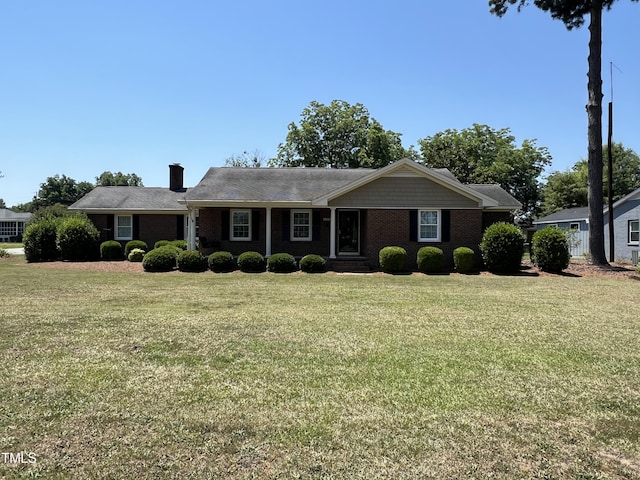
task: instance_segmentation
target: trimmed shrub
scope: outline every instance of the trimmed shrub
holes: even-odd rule
[[[512,224],[504,222],[499,222],[489,226],[485,231],[480,246],[483,260],[488,270],[495,273],[514,273],[519,270],[524,249],[524,238],[519,228]]]
[[[297,271],[297,265],[294,257],[287,253],[277,253],[270,256],[267,261],[267,268],[269,272],[280,273],[289,273]]]
[[[181,252],[177,257],[177,265],[179,270],[183,272],[205,272],[208,268],[207,258],[202,255],[198,250],[187,250]]]
[[[59,257],[59,253],[56,241],[57,237],[57,229],[61,219],[50,217],[43,217],[38,221],[27,226],[23,236],[25,257],[28,262],[34,262],[55,260]]]
[[[169,245],[171,243],[167,240],[158,240],[160,241],[156,241],[154,245],[154,249]]]
[[[122,245],[117,241],[113,240],[109,240],[104,242],[100,244],[100,256],[102,260],[119,260],[123,259],[123,250]]]
[[[236,268],[236,266],[233,255],[229,252],[225,251],[219,251],[213,253],[209,255],[208,260],[209,267],[213,272],[218,273],[226,273],[234,271]]]
[[[548,227],[536,232],[532,238],[531,259],[532,263],[543,271],[547,272],[558,273],[567,268],[569,264],[571,255],[570,256],[569,243],[566,234],[562,231],[556,228],[550,228]]]
[[[475,252],[471,249],[467,247],[457,247],[453,253],[453,257],[455,269],[458,273],[465,274],[470,272],[474,269],[475,261]]]
[[[188,247],[187,242],[186,240],[174,240],[170,242],[169,243],[169,244],[177,247],[184,251],[186,251]]]
[[[321,256],[314,254],[308,254],[301,259],[299,263],[301,271],[308,273],[320,273],[325,272],[326,268],[326,263],[325,259]]]
[[[242,272],[249,273],[259,273],[265,271],[266,263],[264,257],[260,253],[253,251],[248,251],[239,255],[237,262],[239,267]]]
[[[125,257],[129,258],[129,255],[133,249],[142,249],[145,253],[148,249],[147,243],[141,240],[130,240],[132,241],[128,241],[125,245],[124,251]]]
[[[147,252],[144,256],[142,263],[144,270],[148,272],[165,272],[173,270],[177,265],[177,257],[180,252],[180,250],[175,247],[169,245],[165,245]]]
[[[444,253],[440,248],[432,246],[426,246],[419,249],[417,253],[417,263],[419,271],[423,273],[438,273],[442,271],[444,262]]]
[[[138,248],[134,248],[129,254],[127,257],[128,261],[133,262],[142,262],[145,255],[145,251],[142,249]]]
[[[79,261],[98,259],[100,254],[100,235],[98,230],[88,218],[80,216],[69,217],[64,218],[58,227],[57,234],[57,243],[61,256],[64,260]]]
[[[397,246],[388,246],[381,249],[379,253],[379,260],[380,266],[385,273],[399,273],[404,272],[407,258],[407,253],[404,248]]]

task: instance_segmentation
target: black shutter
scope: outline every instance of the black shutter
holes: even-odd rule
[[[441,236],[442,242],[450,242],[451,218],[451,210],[441,210]]]
[[[410,241],[414,242],[418,241],[418,210],[411,210],[409,213],[410,217],[409,221],[410,237]]]
[[[221,229],[220,227],[221,235],[221,240],[226,241],[230,239],[230,210],[223,210],[221,213]]]
[[[177,215],[176,218],[176,239],[179,240],[184,240],[184,215]]]
[[[132,239],[139,239],[140,233],[140,216],[138,215],[133,215],[132,218]]]
[[[290,219],[291,211],[288,209],[286,209],[282,211],[282,240],[285,241],[290,241]]]
[[[107,229],[105,241],[106,240],[113,240],[115,237],[114,227],[115,225],[115,220],[114,215],[107,215],[107,224],[106,231]]]
[[[312,213],[312,241],[316,241],[320,240],[320,235],[322,216],[320,211],[313,210]]]
[[[260,210],[254,209],[252,212],[251,220],[252,224],[252,240],[260,240]]]

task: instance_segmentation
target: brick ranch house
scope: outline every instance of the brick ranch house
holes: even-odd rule
[[[520,203],[497,184],[462,184],[447,169],[431,169],[406,158],[380,169],[272,168],[212,167],[195,187],[186,189],[182,186],[183,168],[177,164],[170,166],[170,188],[128,187],[98,187],[69,208],[86,212],[103,234],[103,238],[120,240],[143,239],[150,247],[159,239],[187,239],[190,249],[199,248],[205,255],[220,249],[236,255],[253,249],[268,257],[273,253],[286,252],[298,257],[313,253],[328,258],[330,268],[337,270],[358,270],[377,269],[379,249],[389,245],[400,245],[408,251],[409,267],[415,268],[418,249],[429,244],[444,250],[445,259],[451,267],[453,250],[462,245],[477,251],[484,229],[494,222],[511,220],[511,212],[521,207]]]
[[[253,249],[268,257],[273,253],[286,252],[298,257],[311,253],[327,257],[331,268],[340,270],[377,269],[379,249],[389,245],[399,245],[407,250],[410,267],[416,267],[416,253],[424,245],[437,246],[444,251],[446,260],[452,265],[452,251],[459,246],[467,246],[477,251],[484,229],[497,221],[510,221],[512,211],[521,207],[520,203],[498,185],[464,185],[445,169],[430,169],[407,158],[379,169],[273,168],[211,168],[195,187],[188,190],[178,202],[189,210],[191,217],[189,237],[191,248],[195,248],[196,211],[199,219],[199,238],[207,238],[200,247],[206,254],[215,249],[228,251],[235,255]]]

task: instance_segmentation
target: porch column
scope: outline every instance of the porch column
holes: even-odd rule
[[[272,207],[266,207],[266,248],[265,257],[271,256],[272,244],[272,219],[271,215],[272,211]]]
[[[330,246],[329,259],[336,259],[336,207],[330,207]]]
[[[188,217],[188,230],[187,234],[188,250],[196,250],[196,210],[190,207]]]

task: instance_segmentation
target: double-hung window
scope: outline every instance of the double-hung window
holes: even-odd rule
[[[311,210],[291,210],[291,239],[294,241],[310,241],[312,238],[312,214]]]
[[[418,215],[418,240],[422,242],[434,242],[440,240],[440,210],[419,210]]]
[[[231,210],[231,240],[236,241],[246,241],[251,240],[251,210]]]
[[[640,220],[630,220],[628,223],[628,243],[637,245],[640,244]]]
[[[132,215],[116,215],[115,220],[115,240],[131,240],[133,237],[133,219]]]

